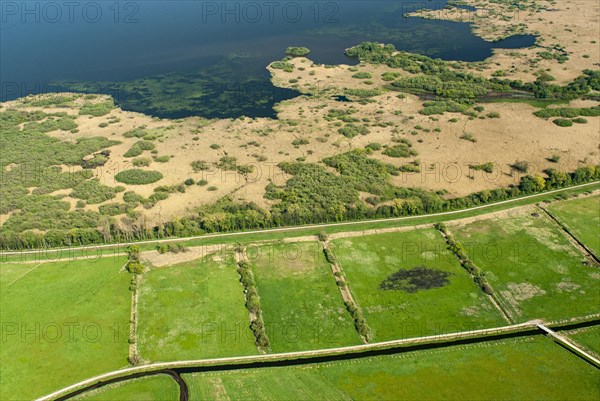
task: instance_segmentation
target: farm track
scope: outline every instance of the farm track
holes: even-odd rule
[[[545,323],[540,320],[532,320],[524,323],[493,328],[420,337],[328,349],[261,355],[167,362],[127,368],[99,375],[69,386],[37,399],[37,401],[66,400],[73,396],[104,385],[149,375],[174,372],[178,374],[185,373],[216,371],[283,366],[291,366],[381,355],[387,355],[430,348],[437,348],[463,344],[486,342],[500,339],[536,335],[546,332],[539,326],[552,327],[555,323]],[[571,327],[591,326],[600,324],[600,320],[597,315],[582,317],[585,321],[560,327],[560,330],[567,330]]]
[[[43,252],[75,252],[79,250],[89,251],[110,248],[126,247],[135,244],[141,245],[146,244],[156,244],[181,241],[186,241],[224,237],[231,237],[265,233],[288,232],[311,229],[321,229],[330,227],[353,226],[366,224],[405,221],[417,219],[449,216],[508,204],[550,195],[571,190],[583,188],[600,184],[600,181],[596,181],[578,185],[525,196],[488,204],[471,207],[472,208],[430,214],[377,219],[341,222],[276,228],[247,231],[222,233],[207,234],[198,236],[171,238],[148,240],[111,244],[102,244],[89,246],[54,248],[43,248],[19,251],[0,251],[0,256],[21,255],[33,254]]]

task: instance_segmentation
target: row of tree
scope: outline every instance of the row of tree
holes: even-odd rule
[[[55,229],[44,232],[31,231],[17,232],[6,230],[0,231],[0,249],[29,249],[109,243],[199,235],[209,232],[224,232],[343,221],[427,214],[461,209],[573,185],[600,180],[600,166],[586,166],[569,173],[551,169],[545,170],[545,175],[524,175],[519,185],[482,191],[458,198],[444,199],[434,193],[398,188],[383,188],[381,194],[395,197],[393,201],[373,207],[357,199],[345,180],[342,187],[324,185],[333,182],[340,185],[339,176],[323,178],[320,173],[316,173],[317,182],[305,187],[305,193],[298,193],[303,186],[310,183],[310,178],[306,176],[300,179],[294,176],[291,180],[298,180],[298,184],[272,190],[271,194],[277,193],[281,196],[272,198],[282,200],[271,210],[263,210],[253,203],[236,203],[226,197],[216,204],[201,209],[194,215],[150,227],[143,218],[128,222],[126,227],[113,223],[97,228],[85,228]],[[362,180],[354,178],[355,187],[363,188]],[[288,169],[299,173],[304,169]],[[315,172],[309,168],[309,174]]]

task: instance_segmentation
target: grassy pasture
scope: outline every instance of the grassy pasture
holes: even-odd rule
[[[256,400],[291,399],[314,400],[348,400],[352,399],[369,400],[381,399],[394,400],[499,400],[600,400],[600,379],[595,368],[561,348],[542,335],[538,336],[451,347],[435,350],[426,350],[394,355],[299,366],[184,375],[190,389],[190,399],[195,401],[207,399]]]
[[[161,374],[162,375],[149,376],[118,383],[111,384],[102,388],[82,394],[72,399],[75,401],[151,401],[175,401],[179,399],[179,388],[176,382],[172,378],[167,375]]]
[[[325,260],[321,246],[316,242],[278,244],[249,248],[248,253],[261,299],[261,305],[267,331],[273,352],[297,351],[359,344],[360,340],[355,330],[350,316],[344,306],[343,301],[332,274],[330,266]]]
[[[367,321],[374,333],[374,341],[379,341],[410,337],[415,337],[487,327],[501,326],[506,323],[500,314],[462,268],[453,254],[446,249],[446,245],[440,234],[433,229],[418,230],[333,240],[334,251],[337,256],[349,282],[349,286],[356,300],[363,310]],[[399,290],[380,290],[380,285],[387,277],[401,269],[409,270],[415,267],[423,265],[449,274],[449,283],[441,288],[425,289],[412,293]]]
[[[597,257],[600,257],[600,196],[593,196],[584,198],[558,202],[550,204],[548,208],[553,215],[566,226],[571,233],[581,242],[587,246]]]
[[[138,310],[139,351],[143,359],[149,361],[166,361],[257,354],[252,333],[249,328],[249,317],[244,305],[244,297],[234,261],[231,254],[216,254],[199,260],[168,267],[155,268],[144,274],[140,288]]]
[[[572,339],[579,344],[600,356],[600,326],[594,326],[561,333]]]
[[[477,221],[463,226],[450,227],[476,265],[481,268],[505,309],[511,314],[516,321],[525,321],[537,318],[552,320],[564,319],[596,313],[600,310],[600,273],[596,267],[583,265],[584,258],[552,221],[543,214],[536,217],[531,214],[540,211],[531,207],[526,213]]]
[[[105,258],[97,260],[40,264],[0,264],[0,299],[2,327],[2,343],[0,347],[0,367],[1,385],[0,400],[31,399],[95,375],[127,366],[130,304],[131,294],[128,289],[131,275],[119,269],[125,264],[124,258]]]

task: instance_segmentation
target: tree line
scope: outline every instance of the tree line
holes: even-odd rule
[[[570,173],[548,168],[543,175],[525,175],[518,185],[477,192],[463,197],[444,199],[434,193],[418,190],[390,187],[378,187],[374,181],[368,187],[363,179],[351,178],[347,181],[337,181],[341,178],[322,169],[325,173],[337,178],[331,182],[322,178],[322,173],[316,173],[314,167],[309,168],[308,172],[315,175],[316,179],[303,195],[295,192],[305,184],[310,182],[309,176],[298,178],[309,164],[287,169],[293,176],[283,188],[271,188],[272,199],[282,200],[270,210],[265,210],[252,203],[237,203],[227,196],[214,204],[197,208],[196,214],[156,225],[148,225],[142,220],[130,221],[127,227],[118,226],[114,222],[99,228],[73,226],[65,229],[52,229],[45,232],[1,230],[0,235],[0,249],[29,249],[68,246],[76,246],[201,235],[206,233],[236,231],[333,222],[419,215],[457,210],[579,184],[600,180],[600,165],[581,167]],[[372,191],[380,190],[382,195],[395,196],[394,201],[371,207],[354,195],[356,188],[368,188]],[[355,183],[350,187],[349,182]]]

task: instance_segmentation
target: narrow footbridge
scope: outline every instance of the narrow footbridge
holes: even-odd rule
[[[536,324],[538,328],[550,336],[557,342],[578,355],[582,358],[586,360],[598,368],[600,368],[600,360],[594,356],[582,349],[578,346],[574,344],[565,337],[558,333],[557,333],[546,326],[540,322]]]

